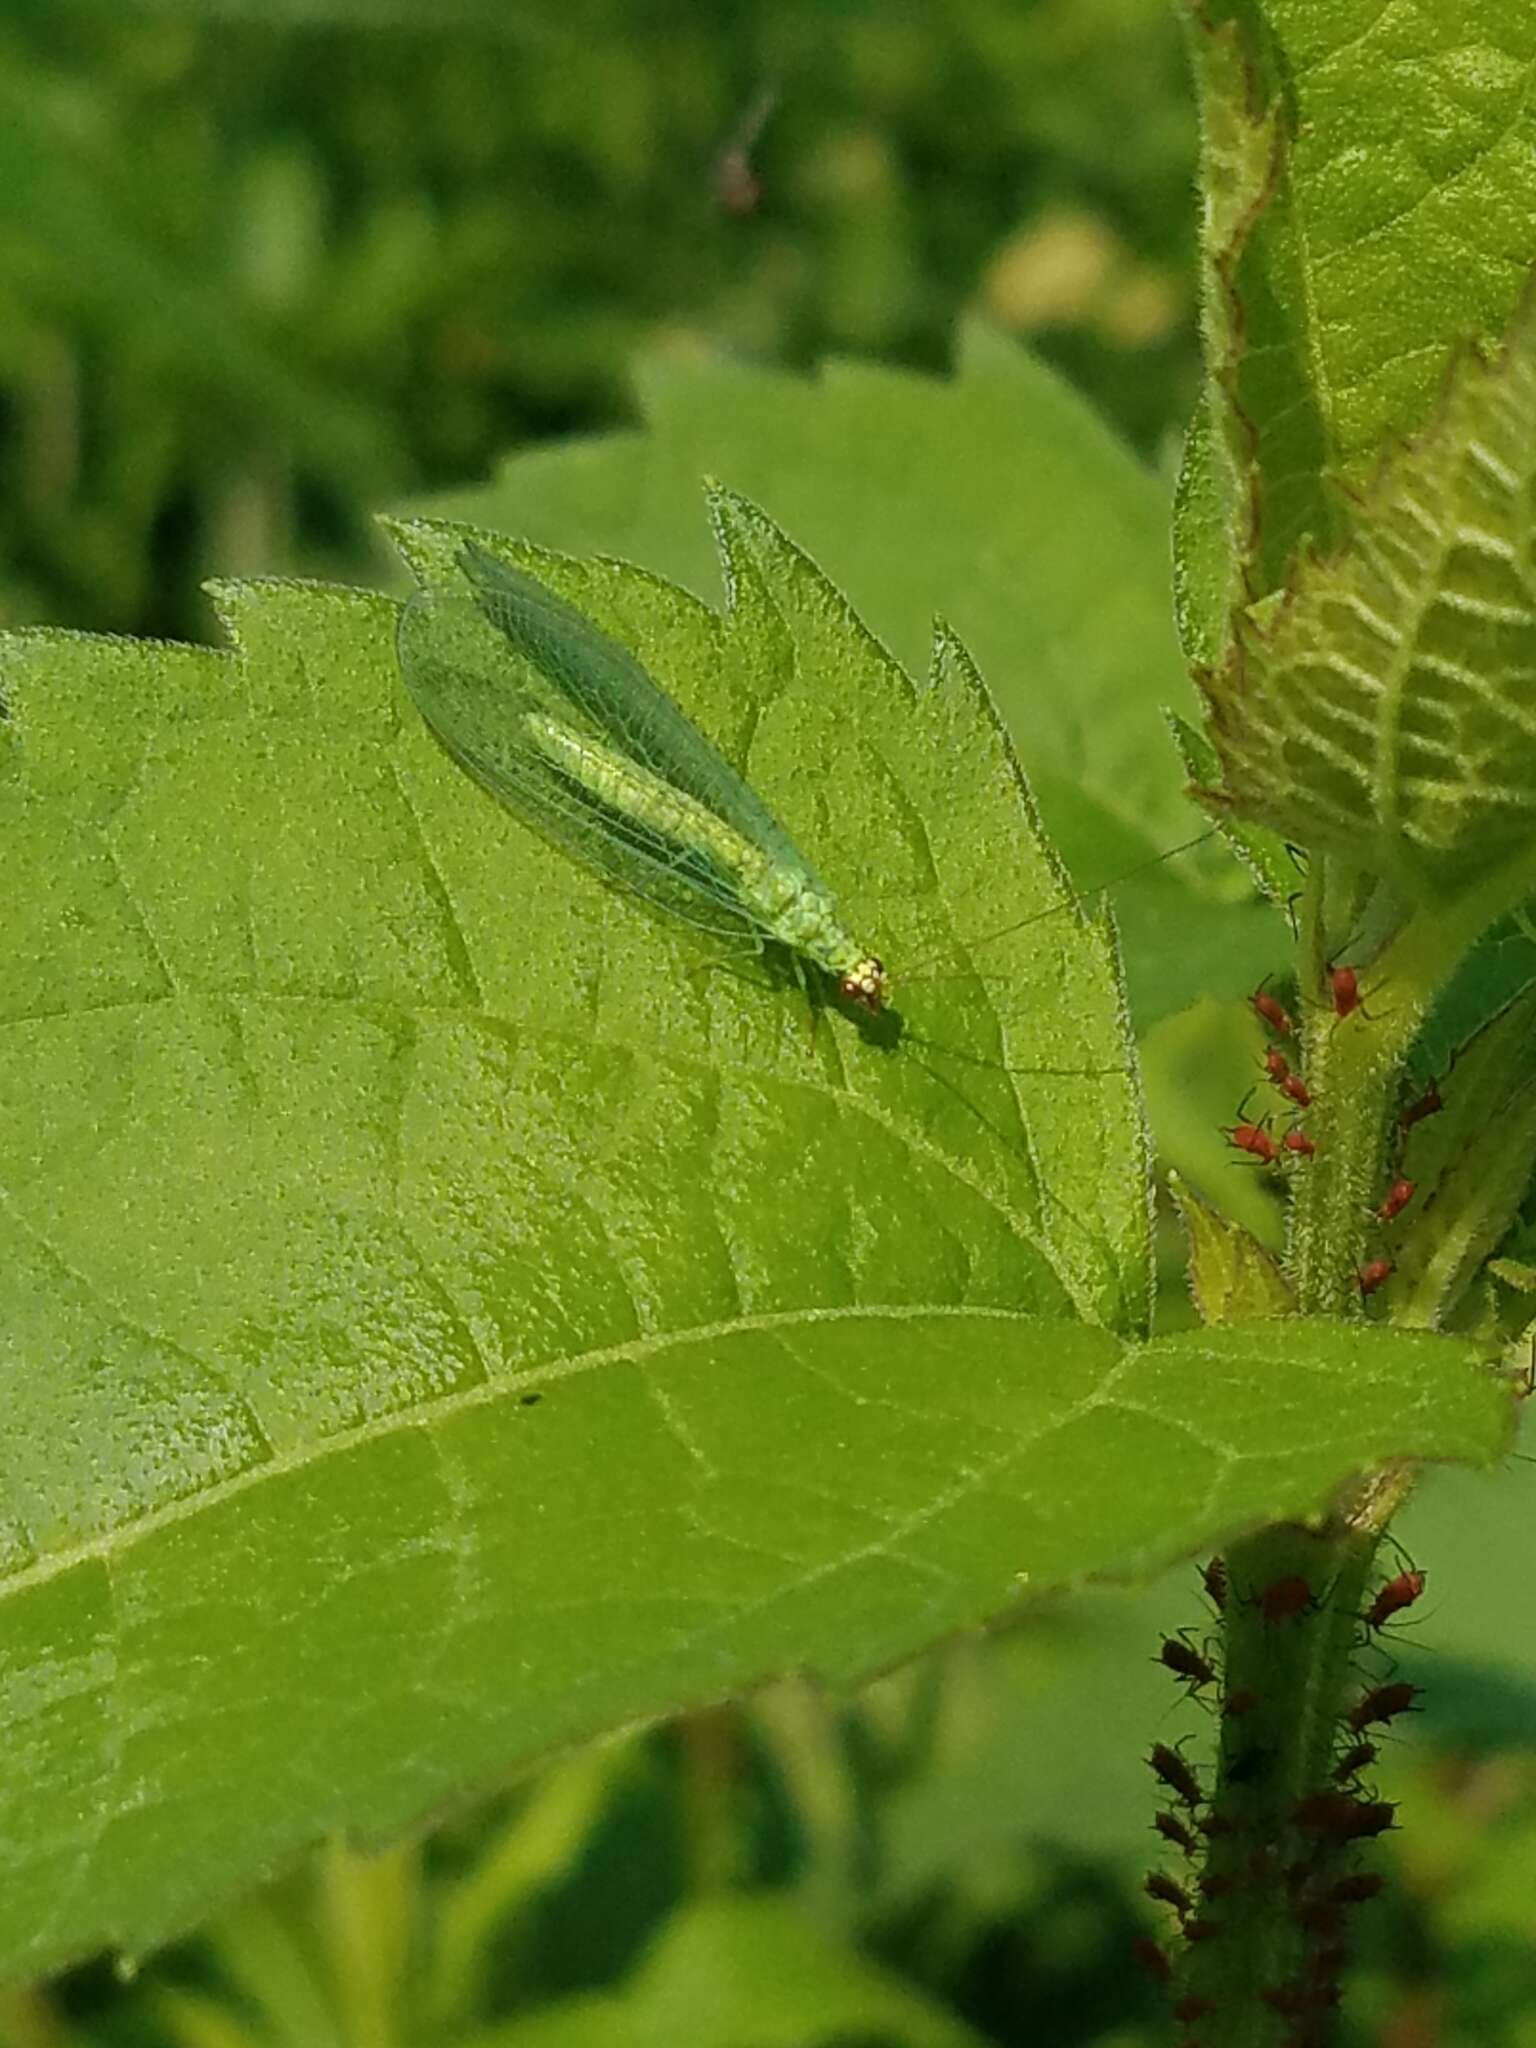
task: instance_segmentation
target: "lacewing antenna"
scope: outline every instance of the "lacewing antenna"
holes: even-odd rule
[[[984,947],[1044,919],[1058,915],[1112,889],[1217,836],[1219,828],[1212,826],[1190,838],[1158,853],[1060,903],[1032,913],[983,935],[967,944],[972,948]],[[904,969],[899,977],[903,986],[918,980],[939,978],[932,975],[915,975]],[[944,978],[949,978],[952,970],[946,970]]]

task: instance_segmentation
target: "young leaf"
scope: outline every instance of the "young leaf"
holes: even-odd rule
[[[1253,1318],[1290,1316],[1294,1311],[1294,1300],[1277,1261],[1247,1230],[1204,1202],[1175,1176],[1170,1176],[1170,1187],[1189,1241],[1188,1269],[1192,1294],[1203,1324],[1210,1325]]]
[[[1229,665],[1208,683],[1216,744],[1232,806],[1307,848],[1324,850],[1434,902],[1499,875],[1500,909],[1536,888],[1536,731],[1531,716],[1536,658],[1536,567],[1530,517],[1536,478],[1536,299],[1533,294],[1493,362],[1469,354],[1456,366],[1435,424],[1387,462],[1357,508],[1348,543],[1332,556],[1302,560],[1282,598],[1242,616]]]
[[[1478,9],[1474,43],[1458,8],[1383,8],[1373,0],[1191,0],[1189,42],[1203,112],[1208,399],[1217,449],[1230,464],[1231,578],[1252,600],[1282,586],[1291,556],[1304,540],[1326,550],[1337,542],[1344,505],[1336,486],[1363,487],[1390,438],[1419,430],[1432,416],[1445,359],[1470,336],[1493,338],[1507,327],[1524,277],[1536,262],[1536,126],[1531,96],[1536,50],[1525,0],[1490,0]],[[1197,590],[1210,538],[1185,526],[1177,538],[1187,580]]]

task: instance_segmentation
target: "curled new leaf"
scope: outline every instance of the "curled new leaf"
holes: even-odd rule
[[[1326,559],[1302,558],[1280,597],[1241,616],[1229,661],[1209,686],[1213,734],[1232,808],[1309,849],[1332,852],[1429,900],[1457,895],[1513,863],[1512,897],[1536,881],[1536,851],[1527,877],[1521,853],[1536,842],[1536,302],[1528,297],[1502,352],[1490,362],[1470,353],[1456,365],[1435,424],[1387,463],[1358,506],[1349,541]]]

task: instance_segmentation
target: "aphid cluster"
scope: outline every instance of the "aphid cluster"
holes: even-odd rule
[[[1284,2020],[1283,2039],[1297,2048],[1323,2043],[1342,1993],[1351,1913],[1383,1890],[1383,1877],[1359,1867],[1359,1851],[1392,1828],[1396,1809],[1366,1783],[1382,1729],[1417,1707],[1419,1687],[1393,1676],[1362,1678],[1359,1694],[1339,1716],[1339,1748],[1321,1784],[1297,1798],[1280,1791],[1275,1778],[1278,1734],[1257,1714],[1258,1741],[1240,1726],[1263,1705],[1257,1689],[1226,1685],[1218,1645],[1186,1629],[1161,1638],[1157,1662],[1225,1728],[1219,1789],[1212,1789],[1181,1747],[1156,1742],[1146,1760],[1168,1800],[1152,1821],[1155,1833],[1185,1864],[1184,1869],[1152,1869],[1143,1882],[1147,1897],[1169,1910],[1187,1952],[1221,1936],[1224,1902],[1254,1886],[1280,1886],[1276,1905],[1293,1923],[1292,1965],[1280,1981],[1262,1987],[1264,2002]],[[1233,1585],[1224,1558],[1215,1555],[1200,1568],[1201,1584],[1216,1619],[1244,1607],[1278,1644],[1320,1610],[1330,1593],[1315,1571],[1282,1572],[1262,1583]],[[1175,1994],[1170,2010],[1183,2029],[1182,2048],[1199,2048],[1202,2022],[1217,2009],[1211,1997],[1176,1981],[1182,1975],[1170,1945],[1144,1936],[1137,1946],[1143,1964]],[[1427,1575],[1405,1560],[1361,1604],[1362,1647],[1380,1647],[1380,1635],[1422,1596]]]
[[[1280,1041],[1294,1041],[1295,1022],[1276,996],[1261,984],[1250,999],[1251,1007],[1272,1038],[1262,1060],[1266,1077],[1285,1101],[1300,1113],[1312,1105],[1313,1095],[1303,1076],[1294,1070]],[[1293,1158],[1313,1156],[1315,1143],[1296,1120],[1278,1137],[1270,1130],[1268,1116],[1253,1122],[1245,1119],[1246,1098],[1238,1110],[1236,1123],[1225,1131],[1231,1145],[1269,1168],[1279,1164],[1287,1154]]]

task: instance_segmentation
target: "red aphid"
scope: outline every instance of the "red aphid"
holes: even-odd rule
[[[1162,1838],[1192,1857],[1200,1846],[1194,1833],[1176,1814],[1166,1811],[1160,1811],[1155,1816],[1153,1825]]]
[[[1257,1691],[1251,1688],[1239,1688],[1229,1694],[1223,1706],[1224,1717],[1235,1719],[1243,1718],[1258,1705],[1260,1696]]]
[[[1416,1185],[1412,1180],[1397,1179],[1374,1214],[1381,1223],[1391,1223],[1411,1201],[1415,1193]]]
[[[1368,1691],[1349,1713],[1346,1718],[1351,1731],[1358,1735],[1368,1726],[1385,1724],[1412,1708],[1422,1689],[1406,1681],[1396,1681]]]
[[[1364,1616],[1368,1628],[1380,1629],[1394,1616],[1414,1604],[1423,1592],[1427,1576],[1422,1570],[1404,1570],[1379,1589]]]
[[[1436,1081],[1432,1079],[1424,1093],[1402,1110],[1399,1116],[1399,1126],[1405,1132],[1424,1119],[1440,1112],[1444,1106]]]
[[[1380,1288],[1395,1270],[1392,1260],[1383,1257],[1379,1257],[1368,1262],[1358,1270],[1357,1279],[1362,1298],[1368,1297]]]
[[[1351,966],[1329,967],[1328,973],[1333,1005],[1337,1016],[1341,1019],[1348,1016],[1360,1006],[1360,996],[1356,971]]]
[[[1153,1980],[1160,1983],[1169,1983],[1173,1975],[1173,1964],[1166,1952],[1157,1942],[1146,1936],[1133,1937],[1130,1950],[1134,1958]]]
[[[1314,1140],[1307,1134],[1298,1128],[1294,1128],[1286,1132],[1281,1142],[1286,1151],[1302,1156],[1312,1157],[1317,1149]]]
[[[1277,1047],[1271,1047],[1264,1056],[1264,1064],[1267,1075],[1277,1086],[1283,1086],[1290,1074],[1289,1064],[1285,1054]]]
[[[1294,1073],[1287,1075],[1280,1084],[1281,1090],[1288,1098],[1303,1108],[1309,1107],[1313,1099],[1309,1088],[1300,1076]]]
[[[1343,1784],[1356,1777],[1377,1760],[1378,1752],[1376,1744],[1367,1740],[1353,1743],[1339,1758],[1334,1766],[1333,1777],[1337,1783]]]
[[[1150,1768],[1161,1783],[1188,1807],[1200,1805],[1203,1796],[1199,1781],[1193,1769],[1181,1755],[1167,1744],[1158,1743],[1153,1746],[1148,1758]]]
[[[1272,1165],[1278,1156],[1278,1147],[1270,1132],[1261,1124],[1240,1122],[1231,1127],[1226,1127],[1225,1134],[1232,1147],[1259,1159],[1265,1165]]]
[[[1166,1637],[1162,1642],[1159,1653],[1159,1661],[1178,1678],[1188,1681],[1195,1688],[1215,1684],[1217,1677],[1216,1669],[1203,1654],[1178,1637]]]
[[[1167,1873],[1160,1871],[1151,1871],[1144,1881],[1144,1889],[1147,1895],[1154,1900],[1171,1906],[1181,1917],[1188,1916],[1193,1903],[1186,1889]]]
[[[1284,1576],[1270,1583],[1260,1594],[1258,1600],[1259,1611],[1266,1622],[1277,1623],[1295,1618],[1307,1610],[1313,1603],[1313,1595],[1308,1581],[1298,1573]]]
[[[1213,1557],[1202,1567],[1201,1576],[1205,1591],[1213,1606],[1219,1613],[1225,1610],[1228,1587],[1227,1571],[1224,1558],[1218,1555]]]
[[[1291,1037],[1294,1032],[1294,1022],[1279,1001],[1262,984],[1250,999],[1253,1009],[1264,1024],[1279,1037]]]

